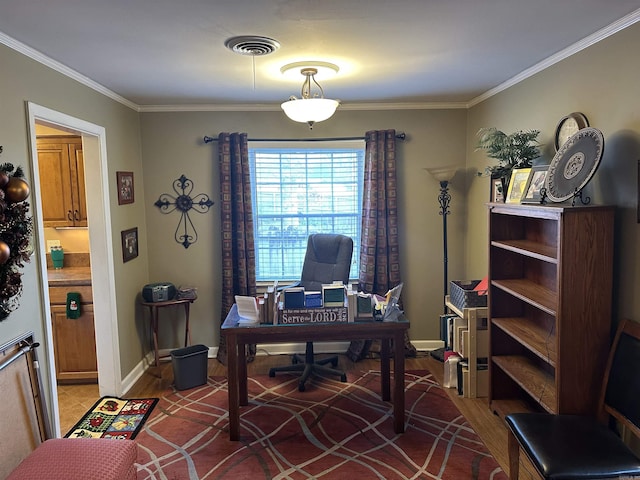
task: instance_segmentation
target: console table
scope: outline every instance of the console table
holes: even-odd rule
[[[278,325],[269,324],[239,325],[238,307],[234,304],[220,329],[226,339],[227,353],[227,368],[229,415],[229,430],[230,440],[237,441],[240,436],[240,406],[248,406],[248,396],[246,354],[246,345],[260,343],[305,342],[310,340],[317,341],[375,339],[381,339],[381,396],[383,401],[393,401],[394,432],[403,434],[405,415],[404,382],[405,365],[404,360],[404,343],[405,333],[409,327],[409,322],[404,318],[396,322],[365,321],[326,323],[309,323]],[[392,340],[393,341],[394,379],[393,397],[391,393],[390,366]]]

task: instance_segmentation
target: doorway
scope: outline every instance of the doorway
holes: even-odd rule
[[[100,293],[93,296],[99,395],[122,395],[117,319],[117,313],[115,309],[115,278],[113,266],[113,248],[111,234],[105,128],[32,103],[28,103],[29,125],[31,148],[31,163],[33,178],[32,184],[34,209],[33,213],[35,229],[38,235],[39,268],[42,288],[44,328],[47,343],[48,361],[48,382],[51,387],[51,396],[48,400],[51,407],[53,430],[60,437],[59,407],[58,402],[49,294],[47,285],[46,243],[44,237],[36,136],[36,123],[56,128],[81,136],[86,172],[87,212],[90,225],[89,234],[90,257],[102,259],[91,263],[91,277],[93,290]]]

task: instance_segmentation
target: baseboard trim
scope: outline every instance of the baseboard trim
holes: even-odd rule
[[[257,344],[256,349],[256,355],[290,355],[295,353],[300,354],[305,353],[305,343],[282,343],[280,344]],[[346,352],[351,342],[319,342],[314,344],[314,353],[325,353],[338,354]],[[419,351],[431,351],[443,347],[444,343],[440,340],[426,340],[422,341],[412,341],[411,344]]]
[[[282,355],[303,354],[305,351],[305,343],[281,343],[277,344],[256,344],[256,356]],[[153,352],[148,352],[146,356],[142,359],[122,381],[122,392],[116,393],[119,395],[129,391],[142,376],[147,369],[154,363],[154,356]],[[350,342],[318,342],[314,344],[314,352],[322,354],[344,354],[348,349]],[[444,346],[444,342],[440,340],[417,340],[419,341],[410,341],[417,351],[426,352],[440,348]],[[208,354],[208,358],[216,359],[219,347],[215,347],[209,347]],[[164,349],[159,351],[160,357],[168,356],[173,349]]]

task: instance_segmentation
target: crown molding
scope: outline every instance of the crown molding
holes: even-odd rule
[[[548,58],[529,68],[521,72],[510,79],[480,95],[471,100],[468,104],[469,109],[470,108],[540,72],[563,60],[616,33],[634,24],[640,20],[640,8],[633,12],[589,36],[573,44]]]
[[[1,32],[0,33],[0,42],[10,48],[72,79],[134,110],[139,112],[139,106],[123,97],[108,89],[102,85],[85,76],[61,63],[56,61],[36,50]]]
[[[141,105],[137,107],[140,112],[254,112],[281,111],[280,104],[187,104],[185,105]],[[468,108],[468,104],[463,102],[416,102],[414,103],[341,103],[338,111],[342,110],[347,111],[369,111],[392,110],[416,110],[439,109],[464,109]]]
[[[468,109],[561,61],[618,32],[632,25],[640,20],[640,8],[602,29],[514,76],[508,80],[467,102],[430,102],[341,104],[339,109],[350,111],[393,110],[461,109]],[[138,105],[78,72],[5,34],[0,31],[0,43],[114,100],[138,112],[202,112],[221,111],[225,112],[262,111],[280,111],[279,105],[263,104],[231,104],[221,105],[211,104],[189,105]]]

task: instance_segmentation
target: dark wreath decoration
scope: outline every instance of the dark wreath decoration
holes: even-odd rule
[[[31,241],[33,229],[32,217],[27,217],[29,210],[29,204],[25,201],[30,192],[27,182],[23,179],[24,173],[21,167],[14,168],[10,163],[0,164],[0,321],[6,319],[19,305],[18,298],[22,292],[22,274],[21,270],[25,262],[29,262],[32,245]]]

